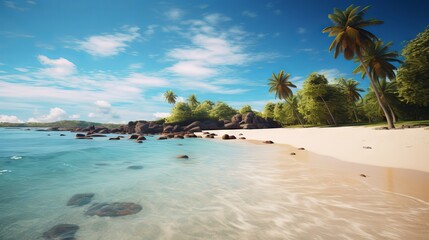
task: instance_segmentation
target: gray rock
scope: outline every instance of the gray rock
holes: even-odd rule
[[[75,240],[74,234],[78,231],[79,227],[78,225],[72,224],[58,224],[53,227],[49,230],[43,233],[43,238],[47,240]]]
[[[136,214],[142,210],[142,206],[138,204],[126,202],[115,202],[113,203],[96,203],[91,206],[85,213],[87,215],[92,216],[96,215],[102,217],[114,217],[128,215]]]
[[[82,206],[87,204],[90,203],[94,195],[94,193],[83,193],[79,194],[76,194],[71,197],[67,203],[67,206]]]

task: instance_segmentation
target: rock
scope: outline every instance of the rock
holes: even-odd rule
[[[174,135],[174,138],[179,139],[184,139],[184,136],[180,135]]]
[[[145,121],[137,121],[134,128],[134,132],[141,135],[149,132],[149,129],[150,123],[149,123]]]
[[[155,134],[157,134],[162,133],[163,130],[163,126],[158,124],[156,124],[152,122],[151,122],[149,126],[148,133]]]
[[[166,136],[168,138],[174,138],[175,135],[173,134],[166,134],[168,135],[163,135]]]
[[[186,155],[179,155],[175,157],[178,158],[187,159],[190,157]]]
[[[240,124],[240,128],[247,129],[256,129],[259,127],[255,124],[251,123],[247,123],[243,124]]]
[[[138,141],[145,140],[147,139],[143,136],[139,136],[136,140]]]
[[[88,136],[92,137],[108,137],[106,135],[100,134],[92,134]]]
[[[60,136],[67,136],[64,134],[60,134]]]
[[[296,153],[292,152],[291,151],[290,155],[296,155]]]
[[[223,140],[228,140],[229,139],[229,135],[228,134],[224,134],[222,137]]]
[[[235,115],[231,118],[231,122],[234,123],[240,123],[242,120],[242,116],[241,114],[237,114]]]
[[[91,137],[85,136],[83,137],[77,137],[74,139],[94,139]]]
[[[158,140],[165,140],[168,138],[164,136],[161,136],[156,139]]]
[[[80,137],[85,137],[85,135],[83,134],[79,133],[78,134],[77,133],[75,137],[77,138]]]
[[[106,134],[110,133],[110,130],[106,128],[102,129],[97,132],[101,134]]]
[[[87,204],[90,203],[94,195],[94,193],[83,193],[79,194],[76,194],[71,197],[67,203],[67,206],[82,206]]]
[[[109,138],[109,140],[120,140],[120,136],[115,137]]]
[[[190,129],[192,129],[196,127],[200,127],[201,129],[200,123],[201,125],[200,121],[195,121],[185,127],[184,128],[185,131],[190,131]]]
[[[240,133],[239,132],[239,136],[242,136],[244,134]]]
[[[141,140],[136,140],[136,143],[143,143],[143,141]]]
[[[135,214],[141,211],[142,210],[142,206],[134,203],[124,202],[116,202],[112,203],[96,203],[91,206],[85,213],[87,215],[92,216],[96,215],[102,217],[114,217],[128,215]]]
[[[49,230],[45,232],[44,232],[42,236],[47,240],[75,240],[74,234],[78,231],[79,227],[78,225],[72,224],[58,224],[53,227]]]
[[[193,133],[189,133],[191,134],[186,134],[185,137],[188,138],[197,138],[197,136]]]
[[[242,118],[242,120],[244,124],[249,124],[258,123],[253,120],[255,120],[255,116],[254,112],[248,112],[244,114]]]
[[[240,128],[240,126],[239,122],[230,122],[232,123],[228,123],[224,125],[224,128],[227,129],[236,129]]]
[[[215,136],[219,136],[217,134],[213,133],[209,134],[214,137]]]
[[[247,139],[245,137],[240,137],[239,139],[243,140]]]
[[[360,174],[361,177],[368,177],[364,174]]]
[[[181,126],[179,125],[175,125],[173,129],[172,128],[172,132],[181,132],[183,130]]]
[[[274,144],[274,142],[270,140],[266,140],[268,141],[263,141],[263,143],[268,144]]]
[[[374,129],[376,130],[388,130],[388,127],[378,127],[376,128]]]
[[[205,135],[205,138],[214,138],[214,136],[212,135]]]
[[[168,125],[164,127],[163,132],[165,133],[169,133],[173,132],[174,126],[170,125]]]
[[[203,132],[204,135],[210,134],[210,132]]]
[[[301,147],[299,148],[297,149],[299,150],[305,150],[305,148]]]
[[[235,139],[237,138],[233,135],[229,135],[229,139],[232,140],[230,139]]]
[[[222,121],[211,120],[208,120],[201,122],[200,126],[202,130],[214,130],[222,128],[224,126],[224,122]]]
[[[192,128],[187,131],[189,132],[201,132],[201,127],[199,126]]]
[[[139,165],[133,165],[126,168],[128,169],[137,170],[145,168],[143,166]]]
[[[372,149],[372,147],[368,146],[363,146],[364,149]]]
[[[130,135],[128,139],[130,139],[134,140],[138,138],[140,136],[136,134],[131,134],[133,135]]]

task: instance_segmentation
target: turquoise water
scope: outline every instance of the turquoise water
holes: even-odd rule
[[[378,190],[355,178],[346,178],[337,172],[313,168],[282,153],[287,146],[253,144],[242,141],[225,141],[201,139],[174,139],[159,141],[153,136],[140,145],[130,140],[109,141],[105,138],[95,138],[91,140],[75,140],[73,132],[61,137],[59,132],[25,131],[21,129],[0,129],[0,239],[42,239],[42,234],[56,224],[65,223],[77,224],[81,227],[76,234],[76,239],[406,239],[429,239],[429,204],[417,199]],[[135,215],[116,217],[87,216],[83,214],[93,202],[133,202],[141,205],[144,209]],[[76,193],[95,193],[92,203],[81,207],[66,206],[67,201]],[[190,159],[177,159],[175,155],[187,154]],[[142,165],[143,169],[127,169],[134,165]]]

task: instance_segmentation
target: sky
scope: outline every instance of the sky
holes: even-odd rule
[[[277,73],[281,70],[291,74],[290,80],[300,89],[304,80],[314,71],[323,74],[331,81],[338,77],[353,78],[361,82],[360,87],[366,89],[369,81],[351,73],[357,64],[340,56],[336,60],[328,49],[333,39],[320,31],[331,24],[327,16],[335,8],[344,9],[351,4],[358,6],[372,5],[365,16],[385,21],[382,25],[367,28],[385,42],[394,41],[393,50],[399,51],[429,24],[429,2],[413,0],[403,1],[394,0],[360,1],[333,0],[327,1],[314,0],[252,1],[247,0],[175,1],[43,0],[0,0],[0,122],[49,122],[61,120],[82,120],[100,122],[124,123],[134,120],[152,120],[168,116],[172,106],[164,100],[163,93],[171,88],[178,96],[178,101],[184,101],[190,94],[195,94],[199,100],[223,101],[238,109],[247,103],[260,112],[268,101],[275,102],[274,95],[269,93],[267,83],[272,73]]]

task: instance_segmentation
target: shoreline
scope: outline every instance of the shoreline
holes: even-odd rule
[[[336,128],[313,128],[293,129],[283,128],[279,129],[229,130],[212,130],[208,132],[218,134],[219,141],[224,133],[239,137],[240,132],[247,142],[255,144],[265,144],[261,141],[271,140],[275,143],[266,146],[277,146],[278,154],[285,157],[290,157],[316,168],[336,171],[344,175],[363,181],[378,189],[419,199],[429,203],[429,159],[429,131],[422,129],[388,130],[376,130],[364,127],[340,127]],[[302,146],[306,150],[297,150]],[[290,156],[291,151],[297,155]],[[238,139],[233,141],[243,141]]]

